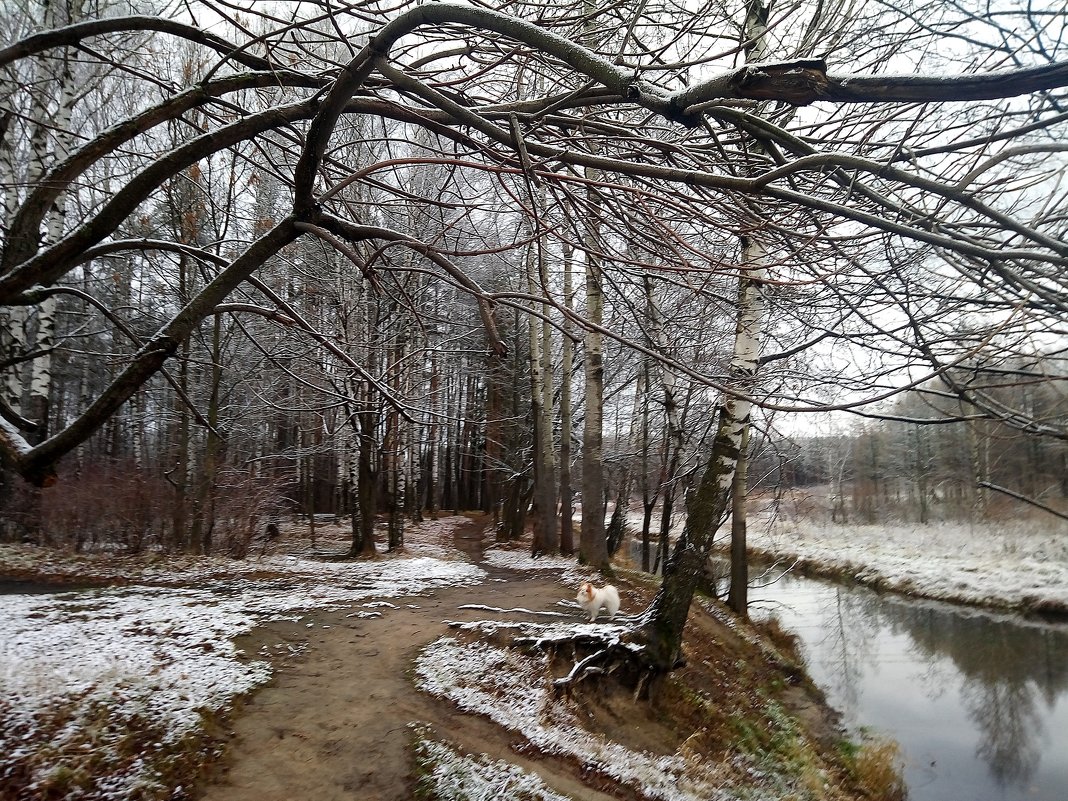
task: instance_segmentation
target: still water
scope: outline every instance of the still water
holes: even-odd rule
[[[801,638],[809,672],[851,729],[865,728],[895,739],[902,747],[910,801],[1068,801],[1068,625],[1035,622],[1014,616],[996,614],[789,576],[769,586],[751,591],[754,616],[771,612]]]

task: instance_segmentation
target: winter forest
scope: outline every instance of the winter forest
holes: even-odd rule
[[[778,515],[820,523],[876,526],[997,523],[1025,518],[1055,525],[1068,514],[1068,22],[1057,1],[649,0],[550,2],[230,2],[226,0],[11,0],[0,5],[0,541],[92,554],[250,557],[289,523],[344,531],[343,554],[354,559],[405,552],[410,533],[446,514],[480,513],[492,540],[608,573],[617,553],[665,579],[637,627],[640,656],[604,649],[636,676],[663,674],[682,664],[681,630],[714,550],[730,554],[729,607],[747,613],[746,527]]]

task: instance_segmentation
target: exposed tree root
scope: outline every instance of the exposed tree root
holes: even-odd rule
[[[568,695],[579,685],[588,679],[602,679],[609,676],[632,690],[636,700],[649,689],[656,677],[663,674],[650,659],[643,629],[639,627],[619,626],[607,626],[595,631],[566,632],[544,636],[516,638],[512,643],[517,647],[547,653],[550,667],[563,661],[572,663],[566,674],[553,679],[553,690],[558,695]]]

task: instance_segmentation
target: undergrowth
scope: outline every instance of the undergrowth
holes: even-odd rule
[[[853,778],[871,801],[904,801],[907,797],[907,788],[903,777],[902,760],[898,744],[894,741],[865,735],[861,742],[843,741],[838,748],[842,757]]]
[[[8,801],[49,801],[72,798],[87,801],[179,801],[192,798],[205,764],[222,755],[229,713],[199,708],[195,720],[176,736],[172,727],[122,710],[119,700],[87,698],[88,692],[80,698],[67,698],[62,702],[37,711],[29,718],[15,719],[9,708],[0,704],[0,721],[4,721],[0,749],[5,754],[0,782],[0,797]]]

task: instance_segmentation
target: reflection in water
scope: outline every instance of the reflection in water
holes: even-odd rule
[[[910,798],[916,801],[1039,799],[1063,801],[1068,797],[1068,626],[1033,623],[1014,616],[989,614],[966,608],[877,594],[869,590],[790,577],[752,594],[756,614],[763,607],[802,637],[811,673],[852,725],[867,726],[896,738],[906,754]]]

